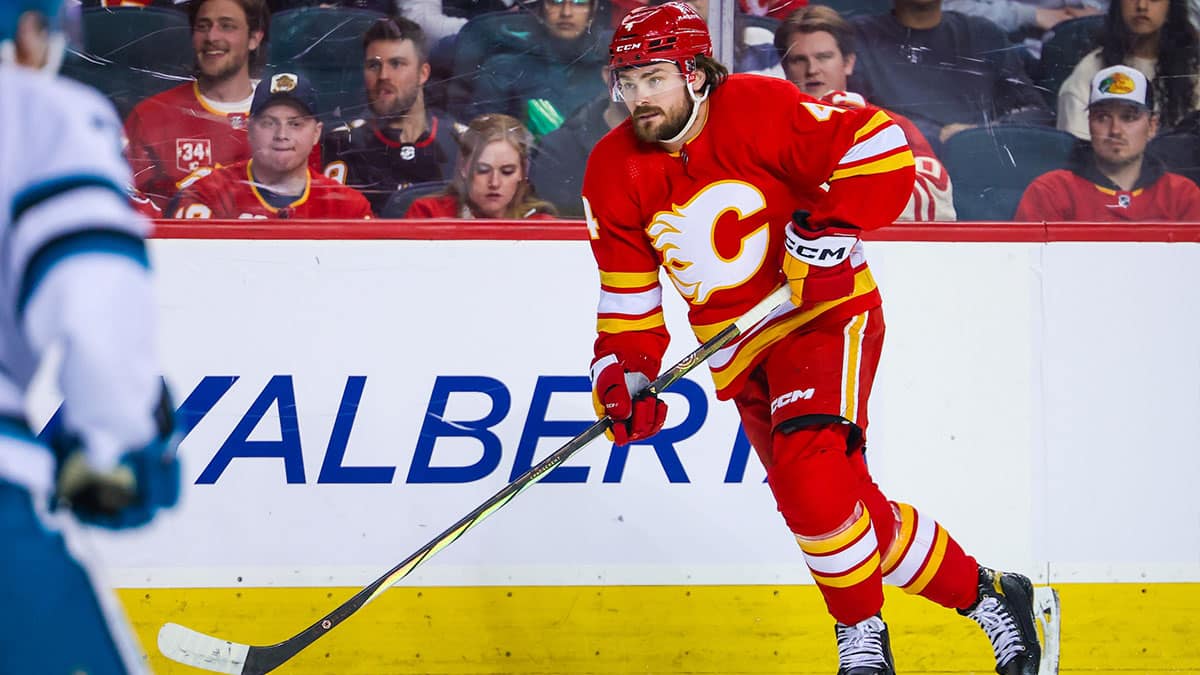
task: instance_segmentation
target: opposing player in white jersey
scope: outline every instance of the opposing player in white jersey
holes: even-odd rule
[[[73,520],[109,528],[138,527],[148,522],[158,509],[177,502],[180,478],[171,431],[173,412],[159,373],[153,331],[155,311],[144,238],[149,223],[131,210],[124,190],[131,176],[121,154],[121,125],[111,105],[95,92],[50,73],[61,56],[64,17],[58,0],[4,0],[0,5],[0,547],[0,673],[118,675],[145,671],[143,660],[111,594],[94,583],[89,566],[71,551]],[[34,373],[51,350],[62,354],[57,383],[65,399],[56,431],[41,443],[25,421],[26,393]]]

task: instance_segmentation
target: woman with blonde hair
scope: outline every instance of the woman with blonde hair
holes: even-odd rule
[[[556,213],[553,205],[536,197],[528,180],[530,155],[534,137],[520,121],[505,114],[484,114],[472,120],[459,139],[460,149],[457,167],[449,186],[442,194],[416,199],[405,213],[405,218],[480,218],[499,219],[554,218]]]

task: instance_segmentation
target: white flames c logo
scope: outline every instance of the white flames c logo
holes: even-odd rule
[[[726,211],[735,211],[740,221],[745,221],[766,206],[763,194],[751,185],[736,181],[719,181],[702,189],[685,204],[656,214],[647,228],[652,244],[662,255],[664,267],[680,293],[694,304],[704,304],[715,291],[739,285],[752,277],[759,269],[765,260],[769,239],[768,223],[764,221],[741,239],[739,249],[732,257],[724,257],[716,250],[715,239],[716,223]]]

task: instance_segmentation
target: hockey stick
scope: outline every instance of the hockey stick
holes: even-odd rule
[[[266,646],[255,646],[227,641],[172,623],[167,623],[160,629],[157,640],[159,649],[166,657],[181,663],[206,670],[233,675],[261,675],[274,670],[344,621],[391,586],[409,574],[433,555],[449,545],[601,435],[611,426],[611,420],[604,417],[527,471],[399,564],[303,631],[277,644]],[[766,316],[790,297],[789,287],[785,285],[773,292],[741,317],[655,379],[642,393],[657,395]]]

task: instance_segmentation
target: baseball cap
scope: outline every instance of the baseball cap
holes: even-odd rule
[[[254,117],[272,104],[282,101],[294,102],[310,115],[315,115],[318,108],[316,91],[306,77],[295,71],[282,71],[263,78],[256,87],[249,114]]]
[[[1123,65],[1115,65],[1101,70],[1092,78],[1088,108],[1105,101],[1122,101],[1135,104],[1149,110],[1153,109],[1152,91],[1144,74],[1133,68]]]

